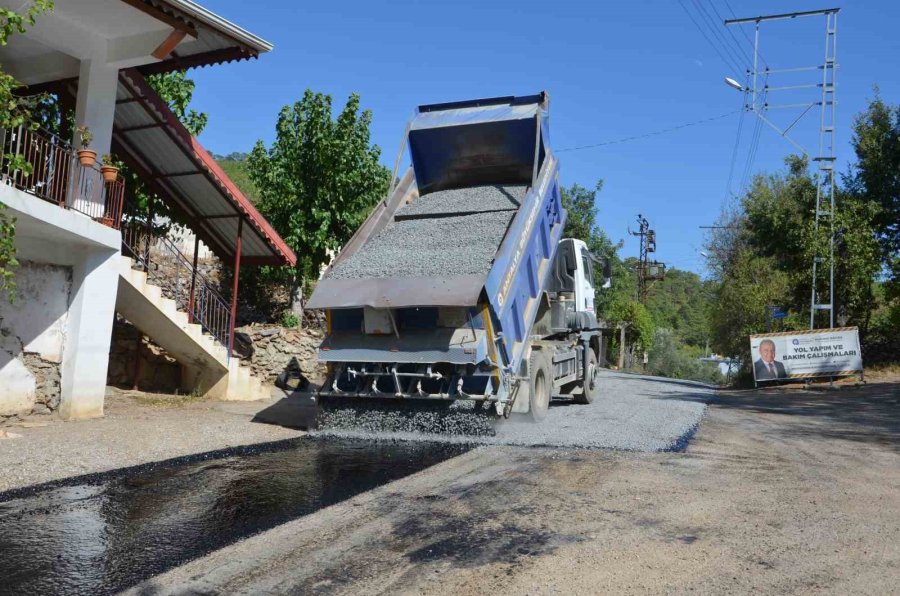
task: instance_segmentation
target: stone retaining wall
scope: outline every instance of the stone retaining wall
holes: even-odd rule
[[[138,380],[138,389],[163,393],[174,393],[180,389],[180,365],[160,347],[141,334],[131,323],[117,315],[114,323],[107,377],[107,384],[123,388],[131,389],[134,382],[136,359],[140,356],[140,368]]]
[[[251,368],[254,375],[267,382],[273,383],[278,375],[285,370],[299,370],[307,379],[316,380],[324,377],[324,365],[319,365],[316,360],[316,352],[322,340],[322,333],[317,330],[307,329],[291,329],[270,325],[253,325],[237,328],[236,344],[241,344],[242,358]]]

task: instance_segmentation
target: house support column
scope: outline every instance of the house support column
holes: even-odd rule
[[[231,358],[233,350],[237,303],[239,284],[239,280],[241,253],[243,218],[242,216],[239,220],[235,252],[234,275],[229,328],[228,345],[228,357]]]
[[[86,125],[91,131],[94,137],[90,147],[100,156],[110,151],[116,103],[116,96],[118,84],[118,69],[107,64],[104,58],[95,57],[81,61],[80,66],[75,115],[76,126]],[[76,133],[73,139],[73,146],[80,149],[80,139]]]
[[[85,252],[73,267],[72,297],[69,307],[61,370],[61,390],[60,415],[65,419],[81,419],[102,416],[107,377],[107,371],[119,276],[119,252],[93,250]]]

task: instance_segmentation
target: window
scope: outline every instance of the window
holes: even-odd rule
[[[592,285],[594,285],[593,278],[593,273],[592,269],[593,265],[593,259],[591,254],[586,248],[582,248],[582,260],[584,264],[585,274],[586,281]]]

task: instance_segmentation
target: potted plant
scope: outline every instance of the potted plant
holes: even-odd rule
[[[85,167],[91,167],[96,163],[97,152],[89,149],[88,148],[94,136],[86,125],[78,126],[76,130],[80,138],[81,149],[77,151],[77,154],[80,164]]]
[[[117,178],[121,164],[115,158],[112,153],[102,155],[102,164],[100,169],[103,177],[106,182],[114,182]]]

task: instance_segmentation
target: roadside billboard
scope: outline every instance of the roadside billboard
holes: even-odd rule
[[[750,336],[751,355],[755,382],[760,383],[782,380],[840,376],[861,373],[863,368],[857,327],[842,327],[838,328],[758,334]]]

